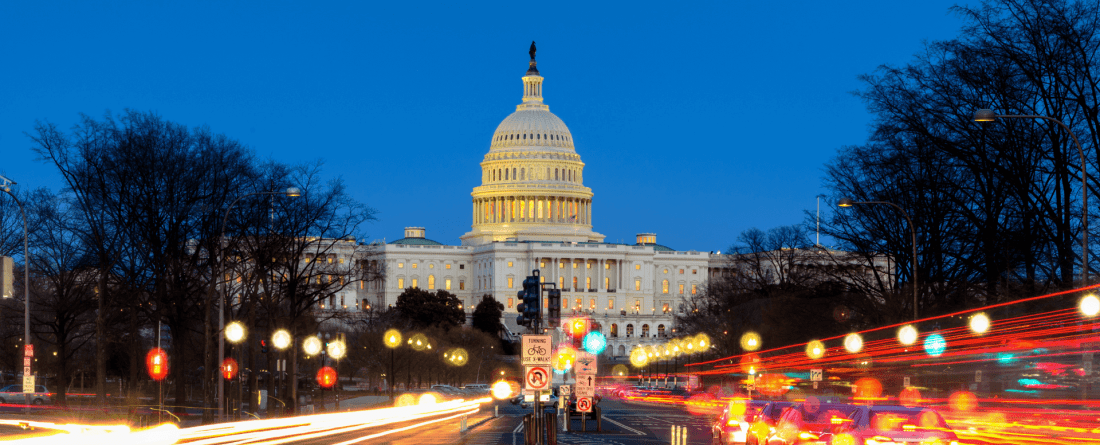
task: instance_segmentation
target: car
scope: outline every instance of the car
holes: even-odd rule
[[[552,390],[547,390],[541,391],[540,400],[542,407],[552,407],[557,405],[559,400],[557,387]],[[521,407],[525,408],[534,402],[534,394],[523,394],[520,404]]]
[[[754,417],[749,420],[750,425],[746,437],[746,445],[758,445],[765,442],[768,435],[772,433],[778,421],[784,410],[794,405],[794,402],[776,401],[770,401],[765,403],[758,413]]]
[[[462,389],[466,391],[476,395],[480,395],[489,394],[491,389],[490,385],[486,384],[467,384]]]
[[[570,395],[568,398],[567,414],[571,416],[580,416],[582,413],[576,410],[577,397],[574,395]],[[602,399],[602,397],[597,394],[596,396],[592,398],[592,405],[594,409],[598,405]]]
[[[799,445],[806,444],[823,445],[829,443],[836,432],[844,430],[851,421],[849,415],[857,408],[853,405],[832,403],[805,402],[786,409],[782,413],[774,431],[768,436],[765,443],[769,445]]]
[[[0,390],[0,404],[5,403],[11,403],[20,404],[25,403],[25,395],[22,390],[23,388],[20,383],[15,385],[8,385]],[[31,404],[38,405],[49,404],[51,401],[51,395],[43,385],[36,385],[35,390],[37,392],[31,394]]]
[[[889,406],[882,405],[878,406],[858,406],[850,416],[851,422],[841,427],[829,443],[831,444],[914,443],[924,444],[928,443],[958,445],[958,438],[939,413],[932,409],[919,407]]]
[[[714,442],[722,445],[747,443],[747,437],[751,421],[758,416],[761,410],[769,403],[765,401],[735,400],[729,403],[712,426],[712,438]]]

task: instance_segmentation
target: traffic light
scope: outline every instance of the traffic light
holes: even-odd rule
[[[541,285],[539,281],[539,272],[537,269],[533,271],[534,276],[528,276],[523,282],[523,291],[518,292],[518,296],[523,302],[516,306],[520,314],[517,318],[517,323],[524,326],[531,327],[531,324],[541,319]]]
[[[560,326],[561,310],[561,291],[558,289],[550,289],[547,291],[548,307],[548,325],[553,327]]]
[[[584,345],[583,340],[589,329],[589,320],[583,317],[578,317],[571,320],[570,333],[569,333],[572,338],[573,347],[577,350],[583,350]]]
[[[268,345],[266,341],[266,340],[261,339],[260,341],[261,353],[265,354],[269,352]]]

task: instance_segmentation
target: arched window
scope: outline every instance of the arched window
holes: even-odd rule
[[[559,180],[559,173],[558,169],[555,168],[554,171],[554,180]]]
[[[665,337],[665,327],[663,324],[659,324],[657,328],[657,335],[662,338]]]
[[[528,135],[524,134],[523,135],[523,140],[526,140],[527,138],[526,136]]]
[[[429,275],[428,280],[428,289],[435,289],[435,280],[434,275]]]
[[[618,327],[616,323],[612,323],[610,329],[610,336],[614,338],[619,336],[618,335]]]
[[[643,324],[642,327],[642,335],[640,335],[644,338],[649,336],[649,325],[647,324]]]
[[[525,180],[525,170],[526,169],[522,168],[520,170],[520,180]]]
[[[634,333],[634,326],[631,324],[627,324],[626,329],[626,336],[628,337],[632,337]]]
[[[512,176],[513,180],[517,177],[516,174],[516,168],[512,168],[512,172],[511,178]]]
[[[667,280],[663,280],[662,283],[662,293],[664,294],[668,294],[669,292],[669,281]]]
[[[618,356],[625,356],[626,354],[626,350],[624,345],[620,345],[618,348]]]

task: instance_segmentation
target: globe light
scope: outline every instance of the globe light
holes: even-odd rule
[[[946,350],[946,342],[942,335],[938,334],[932,334],[925,339],[924,346],[926,352],[929,356],[936,357],[940,356]]]
[[[449,362],[456,366],[463,366],[467,363],[469,358],[466,350],[462,348],[456,348],[449,351]]]
[[[852,333],[847,335],[844,339],[844,345],[846,350],[850,353],[857,353],[862,350],[863,344],[863,340],[861,336],[857,333]]]
[[[509,398],[512,394],[512,390],[511,385],[507,382],[503,380],[497,382],[492,385],[492,396],[498,400],[504,400]]]
[[[762,341],[760,336],[756,333],[751,331],[745,333],[741,336],[740,343],[742,349],[746,351],[754,351],[758,350],[761,346]]]
[[[323,345],[321,340],[316,336],[311,336],[306,338],[303,342],[303,351],[308,355],[312,356],[317,355],[322,351]]]
[[[225,335],[227,340],[233,343],[237,343],[244,339],[245,333],[244,325],[239,322],[235,321],[225,326]]]
[[[600,331],[592,331],[583,338],[583,342],[585,350],[596,355],[602,354],[606,347],[606,338]]]
[[[291,334],[285,329],[280,329],[273,333],[272,338],[272,343],[274,347],[280,350],[284,350],[289,347],[292,340]]]
[[[336,360],[339,360],[345,356],[346,352],[346,346],[344,342],[338,339],[328,343],[326,350],[327,354],[332,358]]]
[[[708,335],[704,333],[699,333],[695,338],[696,347],[698,351],[703,351],[712,346],[712,343]]]
[[[648,356],[646,352],[643,348],[639,347],[635,347],[630,354],[630,361],[633,366],[637,368],[644,367],[648,362]]]
[[[821,341],[817,340],[813,340],[808,343],[806,347],[806,354],[809,358],[814,359],[819,359],[824,357],[826,350],[825,346]]]
[[[900,343],[904,345],[911,345],[915,343],[919,335],[917,329],[912,325],[903,325],[898,331],[897,337]]]
[[[417,333],[410,338],[409,341],[412,348],[417,351],[421,351],[428,348],[429,339],[423,334]]]
[[[1098,299],[1096,295],[1090,294],[1081,299],[1079,307],[1081,312],[1086,316],[1091,317],[1096,316],[1100,311],[1100,299]]]
[[[971,317],[970,322],[970,328],[974,333],[979,334],[983,334],[987,332],[990,326],[990,321],[988,317],[983,313],[978,313]]]
[[[402,334],[396,329],[388,329],[384,334],[384,342],[387,347],[391,348],[395,348],[401,345],[402,338]]]

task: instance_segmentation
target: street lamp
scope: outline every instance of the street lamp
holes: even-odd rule
[[[391,366],[389,375],[390,379],[389,386],[391,400],[393,400],[395,396],[395,381],[394,354],[394,350],[401,345],[402,335],[397,329],[388,329],[384,335],[384,343],[391,351]]]
[[[989,109],[979,109],[973,115],[973,121],[983,124],[993,122],[998,118],[1043,119],[1056,123],[1068,133],[1074,142],[1078,150],[1081,163],[1082,201],[1082,286],[1088,285],[1088,203],[1086,160],[1082,146],[1078,139],[1070,128],[1060,120],[1049,116],[1033,115],[999,115]]]
[[[24,351],[26,351],[30,344],[30,321],[29,282],[29,273],[30,261],[28,245],[28,236],[27,221],[24,207],[15,195],[11,191],[10,186],[17,183],[5,177],[0,176],[0,190],[8,194],[12,198],[19,208],[22,216],[24,236],[24,283],[23,283],[25,298],[24,303],[25,309],[24,317],[25,321],[24,342]],[[25,394],[25,402],[28,407],[31,403],[31,393]]]
[[[868,201],[856,202],[849,198],[841,198],[838,203],[838,207],[849,207],[859,204],[883,204],[891,206],[898,210],[906,220],[911,233],[912,247],[912,264],[913,288],[913,302],[914,320],[918,320],[918,288],[917,247],[915,232],[915,226],[907,213],[899,205],[884,201]]]
[[[276,383],[276,389],[281,390],[281,384],[284,379],[281,373],[286,371],[286,368],[278,369],[284,366],[284,359],[280,358],[284,355],[286,349],[290,347],[293,339],[289,331],[285,329],[279,329],[272,334],[272,343],[275,348],[280,351],[279,357],[276,359],[277,369],[275,376],[281,380]],[[286,397],[281,391],[276,394],[279,397]]]
[[[225,339],[229,341],[236,346],[245,338],[245,329],[243,324],[238,321],[234,321],[225,326],[224,332]],[[238,399],[234,402],[238,405],[236,409],[239,417],[240,405],[243,398],[243,385],[241,384],[242,374],[239,370],[241,361],[243,361],[241,354],[240,348],[236,348],[238,359],[238,370],[237,374],[238,394]]]
[[[297,197],[301,196],[301,190],[296,187],[288,187],[285,191],[277,192],[257,192],[245,194],[238,197],[233,201],[227,207],[222,220],[217,241],[219,250],[222,246],[222,242],[228,218],[231,211],[238,202],[246,197],[262,195],[281,195],[289,197]],[[220,255],[217,256],[211,255],[211,258],[218,261],[213,261],[214,268],[211,283],[212,289],[210,294],[217,294],[217,284],[221,281],[220,276],[222,272],[221,267]],[[224,379],[218,379],[217,390],[217,396],[219,401],[218,418],[224,418]],[[219,313],[219,330],[224,330],[224,297],[219,295],[218,303]],[[220,361],[224,356],[224,338],[219,335],[218,355]]]

